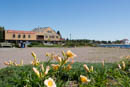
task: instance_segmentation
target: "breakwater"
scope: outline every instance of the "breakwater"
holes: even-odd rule
[[[112,47],[125,48],[130,48],[130,45],[118,44],[111,44],[109,45],[103,44],[99,45],[96,46],[100,47]]]

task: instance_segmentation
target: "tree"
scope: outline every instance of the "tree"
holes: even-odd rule
[[[5,30],[4,27],[0,27],[0,42],[4,41],[4,34]]]
[[[121,44],[121,40],[117,40],[113,42],[116,44]]]
[[[110,41],[108,41],[108,44],[112,44],[112,42]]]
[[[57,33],[60,37],[61,39],[62,37],[60,31],[58,29]]]
[[[107,41],[101,41],[102,44],[107,44]]]

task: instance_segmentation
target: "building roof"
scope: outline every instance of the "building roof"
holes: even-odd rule
[[[31,31],[36,32],[43,32],[47,29],[50,29],[54,31],[52,28],[48,27],[39,27],[34,29]]]
[[[11,30],[7,30],[8,33],[12,33],[25,34],[35,34],[35,32],[31,31],[23,31]]]

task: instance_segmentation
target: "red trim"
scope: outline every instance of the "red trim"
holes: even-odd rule
[[[63,38],[59,39],[62,40],[66,40]]]
[[[29,31],[21,31],[11,30],[7,30],[8,33],[13,33],[26,34],[35,34],[35,32]]]

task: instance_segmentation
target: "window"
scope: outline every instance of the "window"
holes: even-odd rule
[[[52,31],[47,31],[48,33],[52,33]]]
[[[55,38],[55,36],[49,36],[49,38]]]
[[[55,36],[50,36],[53,38],[55,38]]]
[[[31,35],[28,35],[28,38],[31,38]]]
[[[15,38],[15,34],[13,34],[13,38]]]
[[[48,36],[45,37],[48,38]]]
[[[37,39],[42,40],[44,39],[44,36],[42,35],[37,35]]]
[[[18,38],[21,38],[21,35],[19,33]]]
[[[26,38],[26,35],[23,35],[23,38]]]
[[[55,37],[58,39],[58,36]]]

